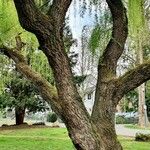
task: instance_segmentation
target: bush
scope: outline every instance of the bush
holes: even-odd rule
[[[116,119],[116,124],[126,124],[127,123],[127,119],[123,116],[117,116]]]
[[[43,122],[37,122],[35,123],[31,124],[33,125],[45,125],[45,123]]]
[[[56,113],[50,113],[52,112],[48,113],[47,118],[47,122],[52,122],[52,123],[56,122],[58,117],[57,117]]]
[[[124,116],[116,116],[116,124],[136,124],[138,121],[138,119],[133,117],[127,118]]]
[[[8,127],[10,125],[4,124],[0,127]]]
[[[150,142],[150,134],[148,134],[136,133],[135,140],[136,141],[141,141]]]

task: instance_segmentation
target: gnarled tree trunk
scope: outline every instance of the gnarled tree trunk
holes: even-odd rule
[[[113,20],[113,25],[112,36],[109,43],[106,48],[103,55],[100,59],[98,69],[98,78],[96,90],[95,104],[93,109],[92,116],[90,117],[85,107],[73,81],[73,77],[67,55],[65,51],[63,40],[63,24],[65,19],[65,15],[72,0],[54,0],[46,16],[38,10],[33,0],[14,0],[21,26],[27,30],[35,34],[40,44],[40,48],[45,54],[54,73],[56,84],[56,88],[51,85],[36,72],[31,69],[23,55],[18,51],[14,49],[12,50],[5,47],[0,49],[6,55],[15,61],[17,69],[37,86],[43,97],[45,99],[50,103],[53,109],[63,120],[68,130],[70,138],[71,138],[73,143],[77,150],[121,150],[122,148],[117,138],[115,130],[115,108],[117,104],[126,93],[135,88],[150,78],[150,62],[141,65],[131,71],[128,72],[118,79],[116,75],[117,62],[123,52],[126,39],[128,33],[126,11],[121,0],[106,0],[111,12]]]
[[[116,132],[115,129],[115,120],[116,104],[113,102],[117,101],[114,99],[115,84],[110,82],[102,83],[101,84],[102,89],[96,93],[96,101],[94,105],[92,116],[91,118],[95,125],[96,125],[97,131],[97,132],[99,135],[100,136],[102,149],[107,150],[111,150],[109,149],[116,150],[122,150],[122,147],[117,138]]]

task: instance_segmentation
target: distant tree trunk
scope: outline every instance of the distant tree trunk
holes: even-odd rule
[[[149,123],[147,113],[145,98],[145,83],[144,83],[138,87],[138,106],[139,120],[138,122],[139,126],[144,127],[148,126]],[[138,37],[137,44],[137,61],[140,65],[141,64],[144,62],[143,57],[144,57],[143,54],[143,41],[140,37],[141,33]]]
[[[23,124],[25,115],[25,108],[20,107],[16,107],[15,109],[15,113],[16,125],[20,125]]]

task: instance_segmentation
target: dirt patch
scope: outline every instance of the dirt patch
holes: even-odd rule
[[[26,124],[18,125],[5,125],[7,124],[3,125],[0,127],[0,130],[12,130],[21,129],[25,129],[28,128],[26,129],[33,128],[52,128],[52,127],[44,125],[30,125]]]

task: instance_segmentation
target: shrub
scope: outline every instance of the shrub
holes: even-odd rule
[[[124,116],[116,116],[116,124],[136,124],[138,121],[138,119],[133,117],[127,118]]]
[[[8,127],[10,125],[4,124],[0,127]]]
[[[52,112],[48,113],[47,118],[47,122],[52,122],[52,123],[56,122],[58,117],[57,117],[56,113],[52,113],[54,112],[50,113]]]
[[[37,122],[35,123],[31,124],[33,125],[45,125],[45,123],[43,122]]]
[[[136,141],[141,141],[150,142],[150,134],[136,133],[135,140]]]

